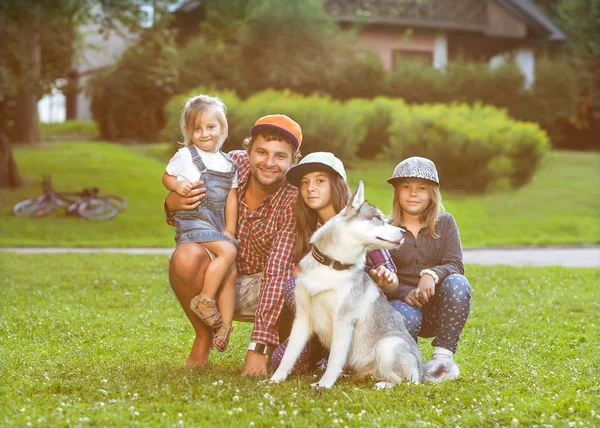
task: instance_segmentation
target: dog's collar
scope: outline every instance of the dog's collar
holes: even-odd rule
[[[345,264],[335,260],[325,255],[319,251],[315,245],[311,245],[311,253],[315,260],[321,264],[332,268],[339,271],[346,270],[355,265],[353,264]]]

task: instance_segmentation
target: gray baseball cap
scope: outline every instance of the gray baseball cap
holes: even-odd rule
[[[400,180],[404,178],[419,178],[428,180],[437,183],[439,186],[439,180],[437,171],[435,165],[431,160],[421,157],[410,157],[400,162],[395,168],[392,177],[387,180],[388,183],[394,185]]]
[[[315,152],[307,155],[296,165],[289,169],[286,175],[287,181],[294,186],[299,187],[301,178],[305,175],[312,172],[327,172],[340,175],[346,182],[347,180],[346,173],[342,161],[336,157],[330,152]]]

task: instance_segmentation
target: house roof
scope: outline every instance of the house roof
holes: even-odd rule
[[[546,14],[531,0],[493,0],[514,14],[519,18],[527,22],[528,21],[533,26],[537,26],[538,31],[545,32],[548,39],[552,41],[565,41],[567,38],[560,28],[554,24]]]
[[[373,24],[397,25],[414,27],[481,32],[485,31],[487,24],[487,16],[486,9],[488,1],[493,1],[515,17],[527,25],[535,36],[551,41],[565,41],[567,37],[532,0],[376,0],[324,0],[325,6],[328,15],[338,22],[362,22]],[[177,8],[177,12],[188,12],[202,5],[205,0],[187,0]]]
[[[370,24],[381,24],[480,32],[484,32],[487,25],[487,0],[374,0],[325,0],[325,6],[329,15],[339,22],[362,22]],[[488,0],[493,1],[528,27],[535,36],[552,41],[566,41],[566,36],[544,13],[532,0]]]

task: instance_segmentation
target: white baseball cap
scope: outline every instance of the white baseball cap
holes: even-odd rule
[[[294,186],[299,187],[301,178],[305,175],[312,172],[327,172],[337,174],[347,181],[346,173],[342,161],[336,157],[330,152],[315,152],[307,155],[296,165],[289,169],[286,175],[287,181]]]

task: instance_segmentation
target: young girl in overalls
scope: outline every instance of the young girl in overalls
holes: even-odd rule
[[[212,259],[205,274],[202,292],[191,300],[190,308],[202,321],[213,328],[215,333],[213,344],[221,353],[227,347],[232,329],[232,320],[235,306],[236,248],[237,243],[235,239],[237,219],[237,168],[232,159],[220,150],[228,134],[228,126],[223,102],[219,98],[201,95],[192,98],[187,101],[183,110],[180,123],[184,146],[171,158],[163,176],[163,183],[167,189],[184,197],[192,189],[191,183],[201,180],[207,190],[205,197],[197,209],[176,211],[174,215],[176,232],[175,237],[177,245],[201,245],[205,247]]]
[[[457,225],[452,215],[444,212],[436,167],[431,160],[420,157],[411,157],[399,163],[388,182],[394,186],[394,197],[390,224],[407,229],[403,245],[390,251],[397,270],[399,285],[391,290],[386,290],[386,295],[394,307],[403,317],[409,331],[416,340],[418,336],[425,337],[434,337],[432,360],[430,366],[443,358],[452,360],[458,346],[459,338],[469,315],[471,291],[469,281],[465,278],[461,243]]]

